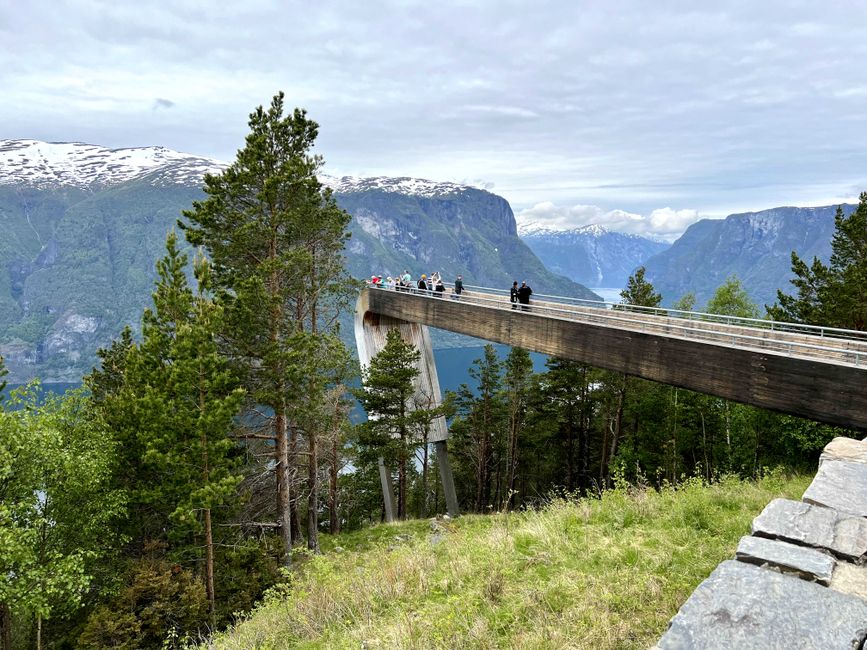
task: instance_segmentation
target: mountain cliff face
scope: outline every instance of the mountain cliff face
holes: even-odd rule
[[[762,211],[731,215],[722,220],[703,220],[695,223],[667,250],[646,261],[647,277],[662,295],[664,304],[669,305],[688,292],[695,292],[698,307],[702,307],[730,275],[737,275],[753,301],[761,308],[776,301],[777,288],[791,294],[791,251],[796,251],[801,258],[809,261],[817,257],[827,262],[830,256],[836,206],[810,208],[782,207]],[[843,208],[848,215],[856,207],[846,204]]]
[[[519,226],[518,235],[550,270],[585,285],[593,287],[624,287],[630,275],[649,258],[667,249],[670,244],[654,241],[644,237],[610,231],[601,225],[592,225],[566,230],[556,230],[528,224]]]
[[[163,255],[165,235],[194,200],[202,198],[201,179],[205,172],[219,173],[224,163],[160,148],[113,150],[77,143],[47,143],[23,140],[0,140],[0,346],[14,384],[38,376],[45,381],[76,381],[95,364],[94,350],[110,342],[127,323],[137,330],[142,310],[149,302],[155,276],[154,262]],[[322,178],[334,190],[339,204],[353,215],[347,260],[350,272],[363,278],[374,273],[393,274],[407,269],[415,276],[439,269],[448,280],[462,272],[466,283],[506,287],[515,279],[527,279],[536,291],[593,298],[588,289],[549,272],[518,238],[511,209],[504,199],[472,187],[410,179]]]
[[[515,218],[507,201],[488,192],[467,186],[426,183],[404,179],[365,179],[362,183],[337,182],[326,178],[326,183],[334,187],[339,205],[353,216],[349,249],[350,268],[359,278],[378,273],[393,276],[407,268],[416,278],[419,274],[439,270],[449,282],[459,273],[463,275],[465,283],[506,289],[515,280],[527,280],[534,291],[594,299],[594,294],[582,286],[552,273],[517,236]],[[414,190],[409,194],[406,186],[411,183]],[[392,180],[394,186],[383,183]]]

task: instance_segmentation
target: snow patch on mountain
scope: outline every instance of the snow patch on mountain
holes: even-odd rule
[[[71,186],[85,189],[96,185],[107,186],[149,176],[152,184],[199,184],[205,173],[220,173],[227,165],[217,160],[182,153],[163,147],[112,149],[80,142],[64,143],[50,143],[33,140],[0,140],[0,184],[20,184],[38,187]]]
[[[441,182],[405,177],[392,178],[383,176],[366,178],[349,176],[337,177],[326,175],[320,175],[319,180],[326,186],[331,188],[335,193],[346,194],[369,191],[379,191],[404,194],[429,198],[448,195],[460,194],[468,190],[477,189],[471,186],[449,182]]]
[[[146,179],[154,186],[170,184],[201,185],[204,174],[219,174],[228,166],[226,162],[179,152],[163,147],[111,149],[97,145],[75,142],[52,143],[26,139],[0,139],[0,184],[38,187],[71,186],[85,189],[96,186],[103,187],[138,179]],[[320,181],[335,192],[345,194],[375,190],[429,198],[459,194],[474,188],[468,185],[403,177],[394,178],[382,177],[361,178],[348,176],[338,177],[320,174]]]

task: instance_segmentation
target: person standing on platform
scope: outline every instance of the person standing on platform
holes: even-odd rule
[[[516,279],[511,287],[510,294],[510,301],[512,304],[512,309],[515,310],[517,309],[518,297],[518,283]]]
[[[455,299],[460,299],[460,296],[463,291],[462,275],[459,274],[454,282],[454,293]]]
[[[517,295],[518,301],[521,305],[521,311],[529,311],[529,305],[530,297],[532,293],[532,289],[527,285],[526,281],[523,281],[520,288],[517,291]]]
[[[424,274],[422,274],[418,282],[417,287],[419,291],[423,293],[427,293],[428,289],[426,278],[428,277]]]

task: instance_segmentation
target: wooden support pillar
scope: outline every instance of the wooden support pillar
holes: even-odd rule
[[[448,514],[452,517],[458,517],[460,513],[454,482],[452,471],[448,457],[447,444],[446,440],[441,440],[434,443],[440,475],[445,497]]]
[[[387,523],[391,523],[395,521],[394,504],[394,499],[390,474],[385,466],[384,459],[380,456],[378,459],[378,463],[382,489],[384,502],[385,518]]]

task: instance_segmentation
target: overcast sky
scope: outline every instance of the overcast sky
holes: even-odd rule
[[[595,2],[367,2],[196,1],[0,0],[0,137],[83,142],[115,147],[159,145],[229,161],[243,143],[248,113],[283,89],[290,106],[304,106],[321,127],[317,148],[330,174],[408,176],[475,184],[508,198],[519,219],[566,225],[606,223],[620,230],[672,237],[697,218],[785,205],[820,205],[854,200],[867,186],[867,1],[770,0],[715,3],[602,0]]]

